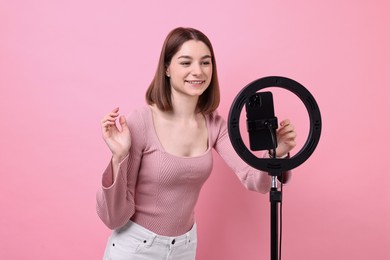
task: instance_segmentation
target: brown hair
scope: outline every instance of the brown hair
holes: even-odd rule
[[[198,103],[198,108],[199,112],[206,114],[210,113],[216,110],[220,101],[220,94],[217,73],[215,57],[211,42],[206,35],[196,29],[179,27],[171,31],[167,36],[164,42],[161,52],[156,73],[146,93],[146,100],[149,105],[156,104],[159,109],[163,111],[170,111],[173,109],[171,97],[171,88],[169,79],[166,75],[166,70],[170,63],[172,58],[180,49],[184,43],[190,40],[196,40],[205,43],[211,52],[212,66],[212,72],[213,70],[211,81],[209,86],[199,98]]]

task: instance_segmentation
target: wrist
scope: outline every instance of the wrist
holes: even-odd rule
[[[290,154],[289,152],[284,154],[280,155],[276,152],[276,156],[274,156],[274,151],[270,150],[268,150],[268,153],[270,158],[274,158],[274,157],[282,159],[286,159],[290,158]]]
[[[112,162],[116,164],[120,164],[127,156],[129,154],[125,154],[121,155],[113,155],[112,158]]]

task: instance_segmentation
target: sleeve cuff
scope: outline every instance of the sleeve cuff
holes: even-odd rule
[[[129,155],[127,155],[119,164],[117,177],[115,181],[113,181],[113,174],[112,159],[103,174],[102,179],[102,185],[104,189],[108,189],[112,187],[117,182],[118,178],[122,178],[120,176],[120,174],[123,169],[124,165],[127,165],[127,160],[128,162]]]

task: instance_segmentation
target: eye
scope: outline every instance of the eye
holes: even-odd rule
[[[202,64],[200,65],[207,66],[211,64],[211,61],[210,60],[206,60],[200,63]]]
[[[188,61],[184,61],[179,63],[184,66],[189,66],[191,63]]]

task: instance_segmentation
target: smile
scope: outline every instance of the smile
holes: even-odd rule
[[[197,81],[193,80],[194,81],[187,80],[186,82],[191,83],[189,84],[199,85],[197,84],[202,84],[206,81],[195,80]]]

